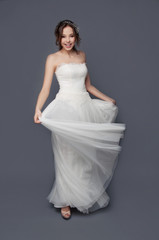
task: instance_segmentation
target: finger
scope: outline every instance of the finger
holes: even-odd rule
[[[38,120],[36,120],[36,123],[42,123]]]

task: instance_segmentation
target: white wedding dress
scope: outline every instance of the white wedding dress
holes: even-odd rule
[[[98,99],[92,99],[86,89],[85,84],[85,80],[88,69],[86,63],[62,63],[57,67],[55,72],[60,88],[55,98],[44,110],[39,118],[41,124],[51,131],[51,139],[54,156],[55,176],[54,184],[50,193],[47,197],[50,203],[54,204],[54,207],[60,208],[65,206],[76,207],[79,211],[87,214],[96,210],[107,206],[109,202],[110,198],[106,192],[108,186],[112,177],[117,163],[118,155],[122,148],[119,144],[120,138],[124,138],[124,131],[126,128],[126,124],[114,122],[118,113],[118,107],[111,102]]]

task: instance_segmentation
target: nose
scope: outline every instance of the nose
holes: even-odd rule
[[[69,42],[70,40],[69,36],[66,40],[66,42]]]

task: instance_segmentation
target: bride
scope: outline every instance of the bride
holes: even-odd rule
[[[86,56],[84,52],[76,49],[75,44],[79,45],[80,41],[79,33],[79,29],[76,24],[69,20],[63,20],[58,23],[55,30],[56,43],[59,47],[59,51],[48,55],[46,59],[45,70],[44,78],[42,88],[38,96],[36,105],[35,109],[34,122],[38,124],[38,123],[42,123],[42,114],[41,110],[49,95],[53,77],[54,72],[60,79],[60,70],[62,71],[61,75],[64,71],[64,67],[62,70],[62,66],[65,66],[67,71],[75,65],[74,72],[76,69],[81,72],[84,71],[81,65],[86,65]],[[87,70],[85,77],[85,87],[86,91],[90,93],[96,97],[105,101],[100,101],[105,104],[110,102],[109,107],[114,108],[115,115],[113,119],[116,117],[118,110],[115,100],[101,92],[91,84],[90,77]],[[69,219],[71,216],[71,204],[69,205],[60,206],[61,210],[61,214],[64,219]],[[123,132],[125,129],[125,124],[120,124],[112,123],[114,128],[116,126],[116,133],[112,132],[113,136],[118,135],[118,138],[123,137]],[[54,184],[54,188],[52,190],[52,197],[50,194],[48,199],[53,199],[53,194],[57,193],[55,189],[58,185]],[[53,150],[57,151],[55,144],[58,138],[52,137],[53,141]],[[57,113],[62,112],[60,109],[60,105],[54,100],[51,104],[57,104],[58,108],[59,109]],[[57,161],[57,156],[55,153],[54,158],[56,164],[59,164],[59,158]],[[85,212],[82,210],[77,206],[72,204],[72,207],[77,207],[79,210]],[[95,209],[106,206],[106,204],[104,204]],[[53,111],[50,106],[47,111]],[[57,115],[54,112],[55,120]],[[54,128],[49,128],[53,132]],[[96,118],[100,119],[99,114]],[[46,124],[46,128],[47,127],[51,126]],[[58,177],[58,173],[56,173],[57,179]],[[95,108],[93,113],[95,115]],[[65,121],[65,118],[61,119]],[[53,124],[53,121],[49,124]],[[110,122],[113,122],[113,120],[108,123],[111,124]],[[57,169],[55,166],[55,172]],[[119,149],[116,154],[120,151]],[[89,211],[84,210],[88,213]],[[95,103],[96,99],[95,101],[91,103]],[[114,154],[114,159],[116,158]],[[63,186],[65,183],[63,181]],[[89,205],[90,210],[91,205]],[[97,108],[97,105],[94,106]],[[54,200],[51,201],[54,203]],[[54,133],[58,133],[58,131]],[[108,135],[109,137],[109,130]],[[97,109],[96,112],[97,115]],[[103,120],[100,121],[103,122]],[[110,156],[111,159],[111,153]]]

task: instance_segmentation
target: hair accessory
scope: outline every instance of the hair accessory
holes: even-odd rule
[[[67,20],[64,20],[63,23],[67,23],[71,25],[75,28],[77,33],[79,33],[79,28],[76,24],[71,21]]]

